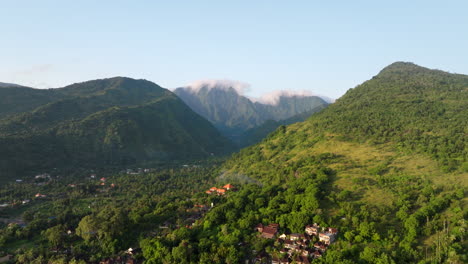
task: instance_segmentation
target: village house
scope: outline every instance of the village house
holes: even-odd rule
[[[329,227],[321,229],[318,224],[314,223],[313,225],[306,225],[304,234],[297,233],[293,233],[289,235],[283,234],[280,235],[277,240],[282,246],[278,250],[279,255],[275,255],[278,253],[271,254],[272,263],[282,263],[280,259],[283,256],[288,256],[288,262],[283,262],[286,263],[310,263],[309,258],[320,258],[327,249],[329,245],[335,241],[338,233],[338,229]],[[266,227],[259,223],[256,228],[262,235],[260,236],[267,238],[272,238],[274,235],[269,234],[268,227],[272,227],[278,229],[279,225],[277,224],[271,224]],[[309,244],[313,236],[318,237],[320,241],[313,244]]]
[[[299,256],[295,258],[295,263],[300,264],[310,264],[310,262],[307,257],[301,256]]]
[[[272,256],[272,262],[270,263],[275,264],[288,264],[290,263],[289,259],[285,257],[283,258],[278,257],[274,256],[273,258]]]
[[[235,187],[234,186],[230,184],[225,184],[227,185],[223,186],[223,189],[230,190],[235,190]]]
[[[35,179],[43,179],[50,178],[50,175],[46,173],[42,174],[40,174],[35,176]]]
[[[255,228],[257,231],[261,233],[262,231],[263,233],[263,229],[264,227],[262,223],[258,224]]]
[[[322,257],[322,253],[320,251],[316,251],[312,253],[312,257],[315,259],[316,258],[318,258]]]
[[[318,224],[314,223],[313,225],[308,225],[305,227],[305,231],[308,235],[313,236],[311,235],[317,236],[320,230],[320,226]]]
[[[301,240],[305,239],[304,235],[302,234],[297,233],[293,233],[290,235],[290,239],[293,240]]]
[[[216,193],[218,195],[222,195],[226,194],[227,191],[234,191],[235,189],[235,187],[234,186],[230,184],[226,184],[223,188],[212,187],[208,190],[204,192],[207,194],[212,194]]]
[[[329,245],[335,241],[338,231],[336,228],[330,228],[330,227],[326,229],[325,232],[320,232],[319,235],[319,241],[320,241],[328,245]]]
[[[298,245],[293,241],[291,240],[285,240],[284,243],[284,247],[288,249],[296,249],[300,246]]]
[[[327,249],[327,245],[321,242],[316,242],[315,244],[314,242],[314,247],[315,249],[320,251],[321,252],[325,252]]]
[[[274,238],[278,231],[279,225],[280,224],[269,224],[268,226],[264,226],[261,224],[260,224],[255,228],[261,233],[261,237],[270,239]]]

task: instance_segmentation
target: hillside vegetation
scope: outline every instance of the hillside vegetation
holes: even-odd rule
[[[56,168],[111,166],[119,167],[133,165],[143,161],[185,160],[208,157],[212,155],[222,155],[231,150],[231,143],[220,135],[218,131],[206,120],[194,112],[172,93],[148,81],[118,77],[75,84],[60,89],[46,90],[29,89],[20,97],[17,90],[22,88],[11,88],[10,96],[2,98],[13,104],[21,104],[33,98],[38,107],[30,111],[25,108],[16,110],[17,114],[10,114],[0,120],[0,157],[1,179],[30,171],[42,172]],[[44,95],[44,100],[34,94]]]
[[[304,212],[307,216],[302,224],[320,219],[344,231],[343,241],[336,244],[320,262],[327,263],[419,263],[463,263],[466,259],[467,244],[464,238],[468,199],[465,192],[468,182],[466,135],[467,129],[468,76],[427,69],[410,63],[393,63],[370,80],[349,91],[335,103],[305,122],[281,127],[259,144],[242,150],[225,164],[227,177],[243,179],[249,178],[268,186],[283,186],[288,190],[290,183],[308,179],[322,170],[328,175],[328,182],[321,185],[320,205],[312,211]],[[270,221],[281,221],[281,211],[267,213]]]

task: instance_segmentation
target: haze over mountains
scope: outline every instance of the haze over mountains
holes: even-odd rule
[[[280,121],[293,118],[298,115],[294,120],[303,121],[304,112],[308,116],[326,107],[328,102],[317,96],[313,96],[304,92],[285,92],[287,91],[273,93],[261,99],[255,100],[242,95],[247,87],[241,83],[225,81],[214,81],[199,82],[190,86],[175,89],[174,92],[188,105],[196,112],[203,116],[211,122],[226,136],[241,145],[246,145],[245,141],[250,139],[245,138],[247,130],[254,129],[262,125],[267,121]],[[264,136],[273,130],[263,127],[260,131],[265,131]]]

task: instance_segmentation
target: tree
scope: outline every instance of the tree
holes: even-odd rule
[[[76,234],[81,237],[86,241],[90,241],[92,238],[96,237],[98,227],[97,220],[94,216],[90,215],[86,215],[88,216],[83,217],[79,224],[77,229],[76,230]]]
[[[50,228],[45,231],[44,232],[44,236],[46,237],[50,244],[51,244],[56,247],[62,244],[63,244],[65,236],[65,230],[64,226],[60,225],[56,225],[56,226]]]

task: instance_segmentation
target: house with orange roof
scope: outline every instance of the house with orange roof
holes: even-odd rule
[[[230,190],[234,190],[235,188],[236,187],[231,184],[227,184],[221,188],[224,188],[222,189]]]

